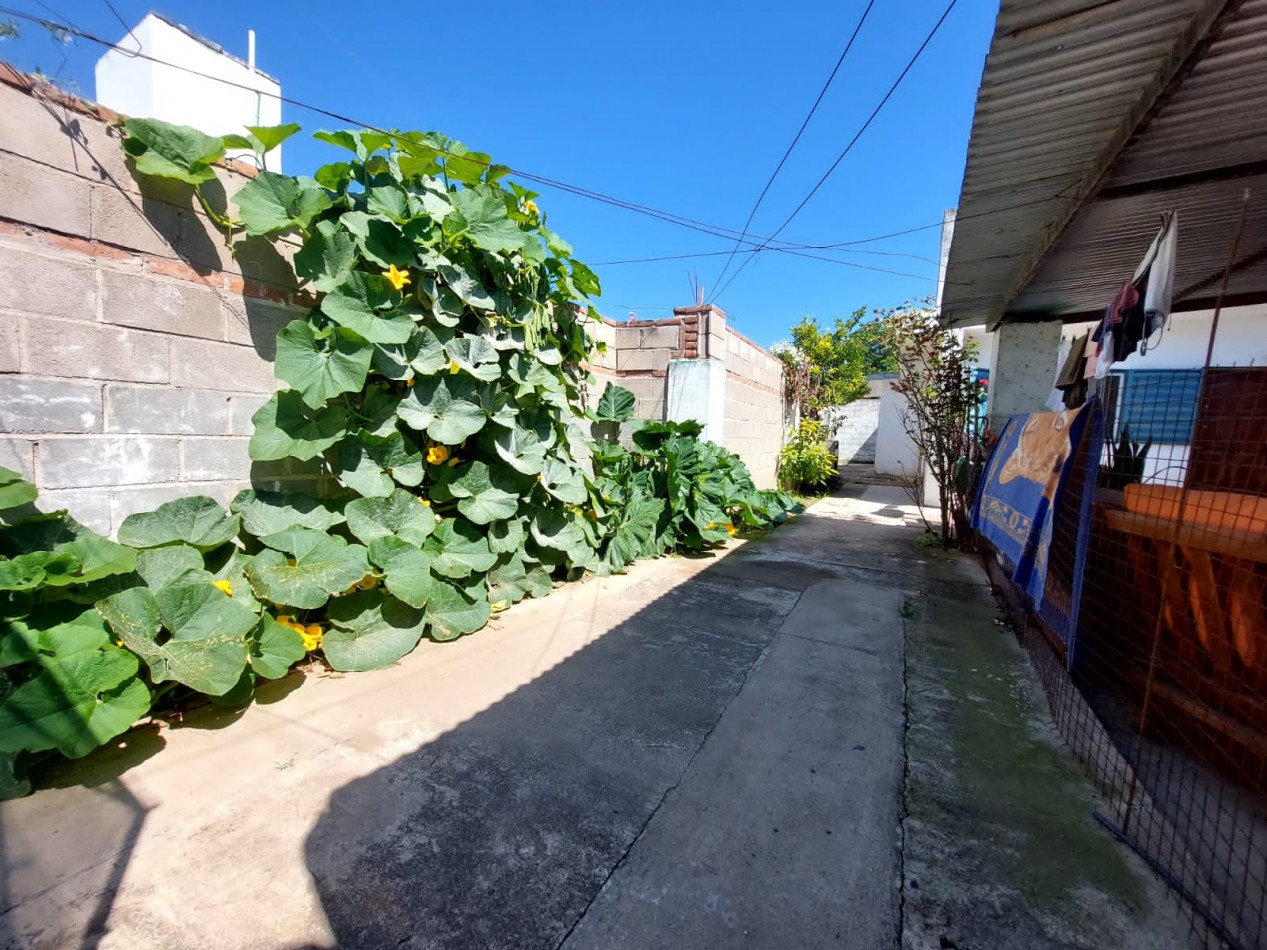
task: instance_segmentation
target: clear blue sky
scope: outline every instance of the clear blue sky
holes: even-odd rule
[[[283,94],[378,126],[439,130],[507,165],[712,224],[738,229],[830,72],[865,6],[865,0],[759,3],[754,0],[490,3],[472,7],[404,3],[363,7],[320,0],[216,1],[166,0],[155,9],[245,58],[248,27],[257,30],[258,65],[281,81]],[[782,238],[811,245],[850,241],[936,222],[957,200],[976,92],[997,6],[995,0],[961,0],[881,114]],[[933,293],[939,232],[932,228],[858,248],[886,254],[832,253],[853,263],[923,276],[920,280],[766,251],[717,300],[740,331],[767,345],[807,313],[828,320],[861,306],[884,307]],[[766,235],[782,222],[865,121],[943,11],[947,0],[878,0],[835,81],[753,223],[754,234]],[[730,250],[730,242],[545,188],[540,206],[587,263]],[[689,277],[693,268],[711,297],[724,256],[596,267],[605,288],[599,307],[609,317],[655,319],[692,302]],[[103,50],[85,39],[61,48],[39,27],[24,25],[21,39],[0,41],[0,57],[25,70],[38,66],[87,98],[93,95],[92,66]],[[103,0],[12,0],[11,5],[119,41],[125,31]],[[335,158],[333,149],[305,138],[287,143],[286,171],[300,174]],[[283,117],[313,131],[335,124],[297,107],[284,106]],[[112,0],[123,17],[133,24],[152,8],[145,0]]]

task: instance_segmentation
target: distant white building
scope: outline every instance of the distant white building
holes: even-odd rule
[[[245,126],[269,126],[281,124],[280,82],[254,67],[254,33],[250,32],[248,62],[233,56],[218,45],[155,13],[150,13],[117,43],[121,49],[111,49],[95,64],[96,101],[128,117],[151,118],[191,126],[209,134],[242,133]],[[281,171],[281,148],[268,154],[269,170]],[[139,50],[144,56],[129,55]]]

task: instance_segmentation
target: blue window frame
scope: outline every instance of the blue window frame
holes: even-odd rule
[[[1114,370],[1112,374],[1120,379],[1116,433],[1119,438],[1123,427],[1129,426],[1132,441],[1142,442],[1150,440],[1155,444],[1186,445],[1191,443],[1203,372],[1200,368],[1171,370]]]

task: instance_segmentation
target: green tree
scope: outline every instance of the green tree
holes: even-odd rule
[[[791,331],[792,341],[775,349],[785,365],[788,399],[800,403],[802,415],[816,420],[825,407],[843,405],[865,396],[869,391],[867,376],[876,373],[897,371],[897,363],[887,339],[882,321],[868,318],[867,308],[861,306],[847,318],[837,317],[832,328],[824,328],[816,318],[806,315]]]

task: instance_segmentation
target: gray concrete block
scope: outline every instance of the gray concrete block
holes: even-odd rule
[[[147,437],[99,436],[95,437],[49,439],[41,441],[39,448],[41,480],[45,488],[107,487],[176,481],[180,475],[178,440]]]
[[[173,205],[121,189],[110,183],[92,186],[90,216],[91,237],[95,240],[161,257],[173,257],[179,233],[182,213]]]
[[[34,440],[4,436],[0,436],[0,465],[13,471],[17,472],[29,481],[34,481]]]
[[[96,321],[98,300],[96,270],[90,265],[66,259],[64,255],[41,255],[0,246],[0,306],[13,311],[91,321]]]
[[[18,326],[16,321],[10,318],[0,317],[0,373],[8,373],[17,372],[20,367],[20,355]]]
[[[163,434],[225,434],[229,431],[230,397],[222,393],[197,390],[111,384],[106,387],[106,431],[114,433]]]
[[[118,134],[101,122],[8,86],[0,86],[0,138],[6,151],[91,180],[119,179],[126,186],[131,184],[131,177],[127,172],[123,153],[119,145]]]
[[[0,379],[0,431],[7,433],[87,433],[100,432],[102,428],[102,395],[100,386],[85,383],[34,379],[4,374]]]
[[[181,478],[192,481],[247,479],[251,477],[251,461],[248,454],[248,439],[243,437],[230,438],[197,438],[184,440],[182,444],[183,462]]]
[[[35,225],[67,234],[85,237],[89,235],[89,183],[83,179],[42,166],[24,158],[0,152],[0,217]]]
[[[225,343],[212,342],[185,337],[172,338],[172,381],[176,386],[231,392],[272,392],[278,387],[271,363],[258,355],[251,347]]]
[[[173,334],[220,340],[224,335],[224,321],[220,302],[223,291],[175,280],[158,280],[131,274],[106,271],[102,273],[102,313],[104,322]]]
[[[289,306],[256,298],[225,294],[222,303],[227,331],[227,339],[232,342],[251,346],[264,359],[272,361],[276,354],[276,338],[279,331],[292,321],[303,317],[307,312],[302,308]]]
[[[166,382],[169,378],[169,341],[166,336],[135,330],[127,330],[96,324],[28,317],[22,320],[25,371],[32,374],[136,382]]]
[[[72,489],[66,490],[41,491],[36,506],[41,510],[47,512],[66,510],[78,521],[97,532],[107,535],[111,534],[113,529],[110,500],[110,493],[108,489]]]
[[[268,397],[261,395],[233,395],[229,400],[230,433],[237,435],[251,435],[254,431],[252,416],[266,402]]]

